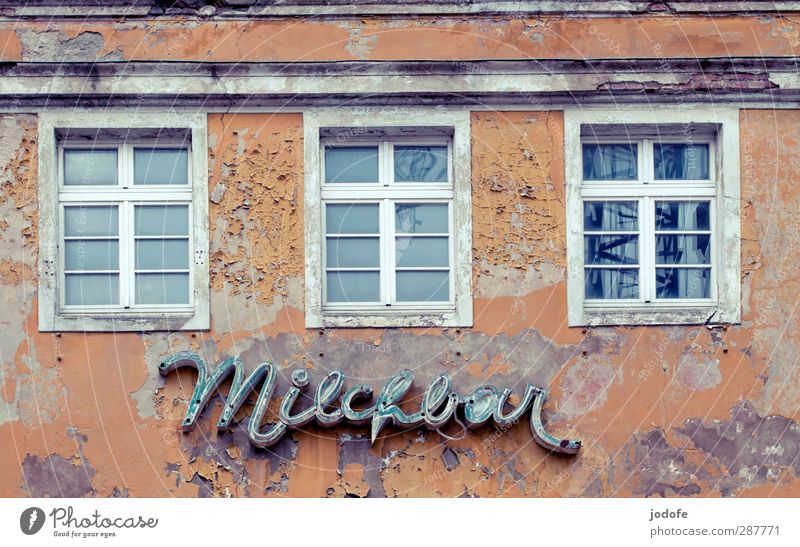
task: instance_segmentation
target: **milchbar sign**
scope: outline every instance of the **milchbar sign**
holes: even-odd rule
[[[233,380],[216,428],[223,431],[228,429],[235,415],[250,393],[261,383],[261,388],[248,425],[248,435],[251,442],[258,447],[269,447],[278,441],[288,429],[297,429],[315,420],[320,426],[329,427],[345,422],[357,425],[371,424],[371,439],[373,443],[382,429],[389,424],[405,428],[423,425],[432,430],[439,430],[459,413],[469,428],[477,428],[491,420],[500,428],[509,427],[521,419],[530,408],[529,423],[534,440],[547,450],[567,454],[576,454],[581,446],[581,441],[557,438],[546,431],[541,419],[542,406],[547,395],[544,389],[528,384],[519,404],[506,413],[511,389],[500,390],[491,385],[481,386],[465,397],[453,390],[450,375],[440,375],[432,381],[423,394],[419,411],[408,415],[397,406],[411,388],[414,374],[407,368],[388,379],[373,405],[357,410],[352,406],[357,402],[362,406],[372,400],[373,390],[369,385],[357,384],[344,391],[344,373],[340,370],[335,370],[326,375],[316,387],[312,405],[300,412],[294,409],[300,394],[309,388],[310,376],[305,369],[296,369],[291,376],[291,385],[281,401],[278,423],[261,426],[276,385],[277,369],[273,363],[262,363],[246,377],[243,364],[238,356],[225,359],[212,373],[202,358],[192,352],[179,352],[159,365],[160,373],[166,376],[170,371],[186,366],[198,369],[197,381],[182,424],[183,431],[189,431],[218,388],[233,373]]]

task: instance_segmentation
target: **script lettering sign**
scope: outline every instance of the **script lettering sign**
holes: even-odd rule
[[[160,374],[167,376],[171,370],[187,366],[195,368],[199,375],[182,424],[183,431],[190,430],[221,384],[233,373],[232,384],[216,427],[221,431],[228,430],[235,415],[250,393],[260,385],[260,391],[248,425],[248,438],[257,447],[269,447],[278,441],[288,429],[298,429],[315,420],[320,426],[331,427],[345,421],[355,425],[371,424],[371,442],[375,441],[382,429],[388,425],[406,428],[422,426],[438,431],[450,420],[462,417],[468,428],[478,428],[491,420],[500,428],[510,427],[530,411],[529,422],[533,439],[544,448],[557,453],[576,454],[582,443],[578,440],[561,439],[547,432],[542,422],[541,413],[546,394],[544,389],[528,384],[518,405],[507,411],[511,389],[502,390],[490,385],[482,386],[465,396],[453,390],[451,376],[443,374],[433,380],[423,394],[419,411],[409,414],[400,409],[399,403],[410,390],[413,382],[413,373],[406,369],[389,378],[374,403],[359,410],[353,407],[356,402],[362,407],[372,401],[373,389],[361,383],[344,390],[345,377],[341,370],[333,370],[323,378],[314,391],[313,404],[304,410],[295,410],[298,396],[309,389],[310,376],[305,369],[296,369],[291,376],[291,385],[281,402],[278,422],[261,426],[274,392],[277,378],[277,368],[270,362],[260,363],[246,378],[243,364],[238,356],[226,359],[211,372],[202,357],[190,352],[180,352],[170,357],[159,365]]]

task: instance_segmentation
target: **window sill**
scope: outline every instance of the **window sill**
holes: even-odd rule
[[[40,315],[39,332],[129,332],[164,331],[208,330],[210,326],[208,314],[202,314],[198,312],[148,312],[129,313],[119,314],[98,312],[94,313],[76,313],[62,312],[46,318]]]
[[[740,318],[726,312],[716,305],[708,306],[680,307],[649,307],[617,309],[609,308],[584,307],[578,317],[574,319],[570,318],[569,327],[595,326],[637,326],[660,325],[693,325],[716,324],[734,324],[740,322]]]
[[[325,310],[322,315],[321,321],[314,321],[307,319],[307,328],[362,328],[417,327],[470,327],[472,322],[462,318],[454,311],[408,312],[355,312],[351,310],[344,312],[336,312]]]

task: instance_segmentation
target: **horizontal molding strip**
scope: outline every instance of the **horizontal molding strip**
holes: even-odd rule
[[[358,100],[359,104],[401,103],[406,104],[457,104],[626,102],[741,101],[767,102],[800,99],[799,57],[771,58],[572,60],[449,61],[388,61],[264,63],[138,62],[66,63],[0,63],[0,105],[11,106],[52,104],[61,106],[95,101],[99,104],[124,104],[168,101],[172,104],[333,105]]]
[[[148,18],[168,16],[225,19],[303,17],[326,18],[346,18],[370,16],[419,16],[423,15],[458,16],[468,15],[503,16],[549,15],[570,17],[696,14],[707,15],[787,13],[800,11],[798,2],[761,0],[708,2],[684,0],[660,1],[570,1],[470,0],[429,0],[425,1],[403,0],[362,0],[356,3],[346,0],[220,0],[210,5],[204,0],[188,0],[178,3],[167,3],[154,0],[139,0],[132,6],[130,1],[108,0],[102,3],[85,0],[62,0],[24,5],[13,0],[0,0],[0,15],[5,19],[38,18],[106,18],[111,17]]]

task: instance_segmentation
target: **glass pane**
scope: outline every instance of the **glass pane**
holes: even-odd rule
[[[449,233],[448,220],[448,204],[396,204],[396,231],[400,233]]]
[[[152,273],[136,274],[136,304],[156,305],[161,304],[189,304],[189,273],[170,273],[166,274]]]
[[[117,185],[117,149],[64,149],[64,185]]]
[[[378,159],[378,146],[364,146],[360,147],[325,147],[325,183],[375,183],[379,182]]]
[[[326,263],[328,268],[374,267],[380,267],[379,238],[375,237],[371,238],[328,238],[326,244]]]
[[[115,274],[66,274],[65,279],[65,299],[66,305],[119,305],[119,276]]]
[[[637,180],[637,144],[583,144],[582,150],[583,164],[583,180],[597,181],[608,180]]]
[[[585,236],[584,240],[585,264],[611,265],[624,264],[638,264],[638,236],[634,235],[625,235],[621,236]]]
[[[709,180],[709,144],[654,144],[653,150],[654,154],[655,180]]]
[[[669,202],[664,201],[655,203],[656,226],[656,230],[710,230],[710,202]]]
[[[449,300],[449,272],[445,271],[398,271],[396,275],[396,297],[398,302],[445,302]]]
[[[118,270],[118,240],[69,240],[65,242],[65,270]]]
[[[638,269],[610,269],[588,268],[585,271],[585,299],[634,299],[638,298]]]
[[[657,253],[656,260],[657,264],[710,264],[710,236],[706,235],[656,235],[657,249]]]
[[[188,236],[188,205],[153,205],[143,206],[139,205],[135,207],[135,235],[140,236],[156,236],[169,235]]]
[[[327,204],[325,208],[326,210],[326,231],[328,234],[351,233],[379,233],[379,204]]]
[[[158,148],[152,149],[134,148],[134,184],[162,184],[169,185],[188,184],[188,150],[178,148]]]
[[[613,202],[609,201],[603,202],[588,201],[584,203],[584,231],[638,231],[638,202]]]
[[[379,272],[327,272],[327,302],[331,303],[336,302],[379,302],[380,276]]]
[[[69,237],[88,236],[117,236],[119,227],[117,206],[73,206],[64,208],[65,232],[65,236]]]
[[[449,250],[447,237],[396,237],[396,265],[400,267],[447,267],[449,264]]]
[[[448,182],[448,146],[394,146],[394,174],[396,182]]]
[[[656,268],[656,282],[657,298],[662,299],[691,298],[710,298],[710,288],[711,268]]]
[[[150,269],[154,270],[175,269],[189,269],[189,240],[181,239],[160,240],[158,239],[135,240],[135,267],[138,269]]]

